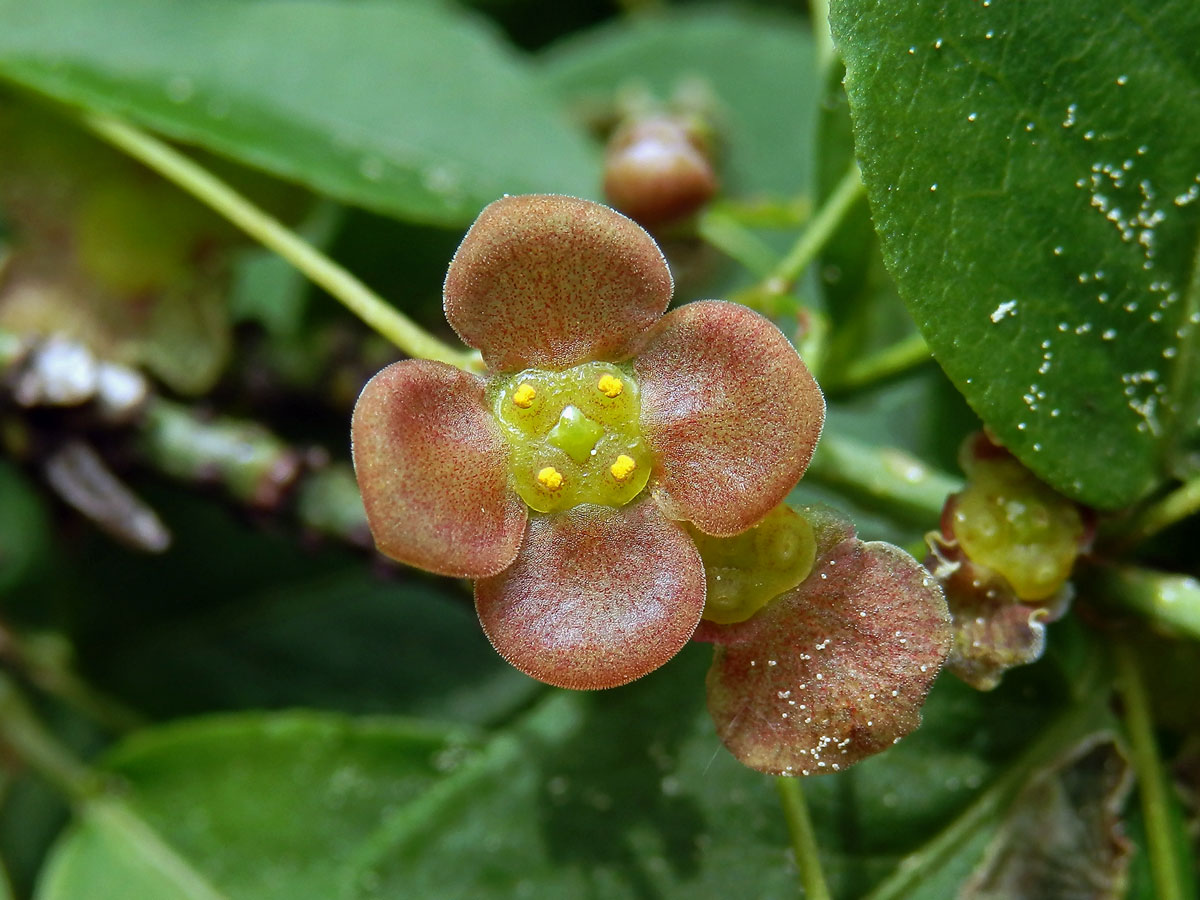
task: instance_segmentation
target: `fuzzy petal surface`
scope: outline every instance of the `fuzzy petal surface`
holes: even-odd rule
[[[919,725],[919,709],[950,648],[951,635],[948,610],[939,585],[909,554],[889,544],[860,542],[845,522],[825,511],[805,510],[818,535],[818,560],[810,577],[743,623],[725,626],[704,622],[696,638],[718,644],[707,681],[709,709],[721,740],[743,764],[773,775],[803,775],[833,772],[887,748]]]
[[[393,559],[444,575],[476,578],[494,574],[512,563],[523,537],[527,516],[526,507],[507,487],[508,449],[485,402],[483,380],[442,363],[410,359],[388,366],[367,382],[356,404],[352,421],[352,448],[356,474],[372,533],[379,551]]]
[[[652,501],[645,500],[621,509],[584,504],[564,513],[531,517],[526,539],[513,565],[499,575],[476,582],[476,609],[485,632],[497,651],[512,665],[533,677],[556,686],[575,689],[612,688],[643,676],[672,658],[692,636],[704,607],[705,581],[699,554],[684,528],[665,519]]]
[[[747,529],[783,500],[806,470],[823,427],[825,405],[822,393],[800,356],[772,322],[741,305],[716,301],[701,301],[680,307],[667,315],[648,337],[634,364],[641,388],[643,436],[657,458],[651,490],[668,517],[691,521],[703,532],[724,537]]]
[[[559,195],[526,195],[501,198],[485,208],[466,235],[451,264],[444,285],[444,306],[448,321],[466,343],[480,350],[487,366],[501,373],[525,368],[564,369],[588,360],[617,360],[627,356],[632,340],[661,317],[672,295],[673,282],[664,257],[651,236],[632,220],[598,203]]]

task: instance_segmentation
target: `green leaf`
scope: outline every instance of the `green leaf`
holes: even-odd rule
[[[277,897],[406,898],[438,900],[568,896],[689,898],[796,896],[786,830],[771,781],[740,765],[722,749],[704,707],[703,676],[712,655],[694,643],[666,667],[627,687],[601,692],[551,692],[522,716],[481,743],[469,731],[388,718],[356,719],[312,713],[250,714],[180,723],[141,732],[119,746],[104,765],[126,789],[92,809],[56,846],[37,900],[149,897],[266,900]],[[810,779],[805,784],[831,882],[838,896],[860,896],[972,801],[1044,728],[1066,701],[1071,678],[1048,661],[1023,670],[986,698],[953,679],[940,679],[925,709],[925,725],[898,746],[836,776]],[[989,818],[961,832],[962,841],[937,858],[937,890],[923,897],[946,897],[977,861],[997,821]]]
[[[97,688],[155,719],[241,709],[308,707],[357,714],[395,714],[494,726],[529,705],[543,686],[515,670],[496,654],[481,631],[469,594],[459,583],[406,570],[372,571],[360,553],[299,541],[287,528],[263,529],[211,499],[200,499],[183,490],[141,483],[146,499],[170,525],[177,548],[150,559],[89,530],[54,551],[54,566],[45,566],[5,598],[4,613],[12,621],[68,631],[77,649],[81,674]]]
[[[135,788],[127,799],[106,798],[86,804],[80,821],[62,841],[47,866],[36,896],[41,900],[151,898],[198,900],[239,897],[256,899],[341,896],[354,877],[354,854],[395,808],[411,801],[471,751],[467,733],[388,720],[353,720],[331,715],[291,713],[274,715],[253,714],[185,723],[145,732],[125,742],[108,758],[107,769]]]
[[[526,63],[505,47],[491,29],[441,4],[402,4],[372,0],[355,3],[284,0],[250,3],[215,0],[168,4],[154,0],[116,0],[102,4],[81,0],[49,0],[35,4],[0,0],[0,77],[62,101],[124,115],[182,141],[193,143],[351,203],[410,220],[447,224],[469,223],[481,206],[504,193],[543,191],[589,195],[599,177],[598,161],[583,137],[563,122],[550,94],[536,83]]]
[[[703,711],[702,674],[709,654],[697,645],[675,677],[645,679],[633,688],[593,693],[556,692],[478,750],[470,735],[386,719],[356,720],[312,714],[248,715],[180,723],[135,735],[110,755],[105,768],[129,787],[123,801],[104,801],[85,812],[83,821],[63,838],[49,862],[37,900],[105,900],[130,897],[260,900],[303,897],[505,898],[520,895],[626,897],[648,888],[663,897],[731,896],[750,884],[761,898],[787,898],[794,894],[794,876],[785,864],[787,839],[770,781],[740,766],[720,750]],[[691,702],[677,702],[685,685],[692,687]]]
[[[670,13],[659,16],[625,20],[555,45],[545,56],[545,75],[550,85],[580,111],[602,109],[615,103],[619,91],[646,90],[660,102],[668,101],[679,88],[711,92],[721,153],[718,168],[726,193],[792,196],[808,192],[811,172],[810,149],[816,114],[817,86],[812,38],[799,19],[755,12],[713,9]]]
[[[1188,0],[1111,4],[1095,0],[1069,4],[943,3],[927,0],[901,5],[875,0],[835,0],[830,17],[844,57],[858,152],[887,264],[940,364],[999,439],[1043,479],[1075,499],[1108,509],[1132,503],[1160,482],[1172,437],[1195,431],[1195,410],[1183,400],[1196,392],[1195,322],[1200,320],[1200,283],[1195,274],[1200,211],[1200,7]]]

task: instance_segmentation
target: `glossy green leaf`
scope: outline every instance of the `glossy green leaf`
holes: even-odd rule
[[[290,713],[274,715],[254,714],[184,723],[142,733],[126,742],[107,759],[107,770],[133,786],[129,796],[89,803],[48,864],[37,894],[38,900],[115,900],[136,897],[189,900],[342,897],[355,878],[357,853],[396,808],[413,800],[472,751],[466,733],[387,720],[352,720],[330,715]]]
[[[1195,276],[1200,220],[1200,7],[1189,0],[1146,0],[1121,6],[1095,0],[1066,4],[1015,3],[1008,0],[948,4],[927,0],[899,5],[878,0],[834,0],[831,11],[835,37],[844,55],[859,157],[889,269],[940,364],[1001,441],[1053,487],[1094,506],[1119,507],[1140,498],[1164,477],[1164,457],[1176,439],[1195,433],[1195,323],[1200,320],[1200,285]]]
[[[543,191],[589,195],[598,176],[598,160],[583,138],[563,120],[550,94],[537,84],[527,66],[486,27],[446,5],[381,2],[351,3],[287,0],[248,3],[225,0],[167,3],[152,0],[49,0],[35,4],[0,0],[0,77],[62,101],[121,114],[179,140],[193,143],[350,203],[416,221],[449,224],[469,223],[481,206],[504,193]]]
[[[615,103],[620,92],[648,91],[660,102],[668,101],[680,89],[708,95],[718,138],[718,170],[726,193],[750,195],[775,193],[787,197],[807,192],[812,169],[810,148],[816,115],[817,84],[811,35],[799,20],[778,15],[715,9],[669,13],[662,16],[628,19],[556,44],[544,57],[547,82],[580,114],[595,112]]]

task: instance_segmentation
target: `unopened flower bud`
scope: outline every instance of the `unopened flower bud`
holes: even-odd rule
[[[710,158],[710,149],[700,130],[690,119],[681,116],[651,115],[630,120],[616,130],[608,144],[605,163],[604,192],[610,204],[647,227],[668,223],[693,214],[713,196],[717,189],[717,180]]]

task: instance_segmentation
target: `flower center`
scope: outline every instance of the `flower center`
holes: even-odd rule
[[[650,475],[650,457],[641,435],[639,391],[635,380],[621,367],[607,363],[588,363],[560,372],[529,369],[494,385],[493,410],[510,447],[511,481],[516,492],[534,511],[547,512],[563,510],[586,503],[620,507],[640,494]]]

